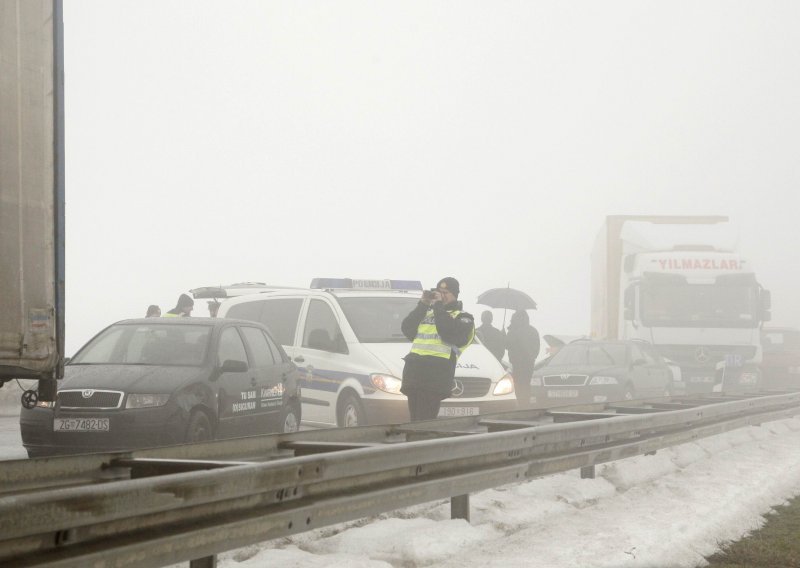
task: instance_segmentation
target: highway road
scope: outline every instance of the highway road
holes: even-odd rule
[[[0,460],[6,460],[27,458],[27,454],[22,445],[19,428],[19,416],[18,411],[10,410],[6,408],[0,408]]]

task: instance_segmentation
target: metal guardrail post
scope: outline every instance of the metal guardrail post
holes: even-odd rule
[[[470,494],[465,494],[463,495],[455,496],[451,498],[451,519],[463,519],[470,523],[470,508],[469,504]]]

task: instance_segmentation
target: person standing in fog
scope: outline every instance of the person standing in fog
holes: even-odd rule
[[[402,333],[413,343],[410,353],[406,355],[400,391],[407,396],[411,421],[437,419],[442,400],[450,396],[453,388],[456,365],[459,356],[473,341],[475,334],[474,317],[470,314],[462,311],[462,303],[457,300],[460,290],[458,281],[450,276],[439,281],[435,290],[425,291],[419,303],[401,324]]]
[[[513,314],[508,328],[506,345],[507,345],[509,360],[512,366],[512,374],[514,381],[518,407],[527,409],[530,405],[531,380],[536,359],[540,349],[540,341],[538,331],[529,322],[529,317],[526,311],[518,310]]]
[[[147,310],[145,318],[156,317],[160,317],[161,315],[161,310],[159,306],[155,305],[150,305]]]
[[[194,302],[192,298],[186,294],[181,294],[177,302],[176,307],[164,314],[163,317],[190,317],[194,304]]]
[[[489,351],[496,357],[498,361],[501,361],[506,350],[506,338],[504,332],[496,328],[492,325],[493,315],[491,311],[487,310],[481,313],[481,319],[482,325],[476,329],[476,334]]]

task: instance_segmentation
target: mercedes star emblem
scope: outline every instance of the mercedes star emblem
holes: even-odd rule
[[[706,347],[701,346],[696,349],[694,353],[695,358],[697,362],[702,363],[706,363],[710,360],[710,356],[709,349]]]

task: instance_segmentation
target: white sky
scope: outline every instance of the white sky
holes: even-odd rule
[[[775,323],[800,325],[797,219],[800,181],[800,3],[792,1],[614,2],[337,1],[333,2],[65,0],[67,196],[67,354],[112,321],[144,315],[148,303],[171,309],[180,293],[194,287],[250,280],[306,287],[314,276],[419,279],[428,287],[447,274],[461,280],[462,301],[478,315],[474,299],[485,289],[511,284],[530,293],[540,305],[532,320],[542,333],[583,334],[589,329],[589,256],[594,238],[607,214],[724,214],[740,227],[742,248],[773,297]]]
[[[762,525],[769,509],[800,493],[800,419],[795,418],[742,429],[661,451],[653,456],[641,456],[598,466],[595,480],[581,480],[577,470],[471,495],[471,522],[450,519],[449,501],[441,501],[392,512],[366,522],[345,523],[221,554],[220,568],[259,568],[263,567],[320,568],[462,567],[473,566],[505,568],[654,567],[688,568],[705,564],[702,558],[712,555],[721,544],[736,540]]]

